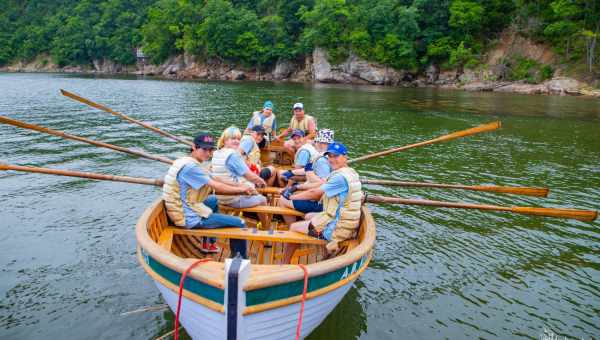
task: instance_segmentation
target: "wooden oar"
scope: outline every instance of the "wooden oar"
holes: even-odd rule
[[[67,91],[63,89],[60,90],[63,95],[85,104],[104,111],[112,114],[130,122],[134,123],[167,137],[184,144],[191,146],[194,144],[190,141],[174,135],[157,128],[149,124],[132,118],[122,113],[113,110],[101,104],[96,103],[88,99],[79,96],[73,93]]]
[[[165,180],[161,179],[157,179],[138,177],[121,176],[79,171],[65,170],[54,169],[38,167],[22,166],[3,163],[0,162],[0,169],[5,171],[10,170],[26,172],[46,174],[81,178],[131,183],[158,186],[163,186]],[[255,188],[259,193],[268,194],[278,194],[281,188],[271,187],[266,187],[264,188]]]
[[[0,123],[6,124],[26,129],[37,131],[64,138],[78,141],[90,144],[96,146],[102,147],[118,151],[149,159],[159,161],[168,164],[172,164],[174,160],[160,156],[150,154],[145,152],[133,150],[107,143],[92,140],[82,137],[65,133],[61,131],[55,130],[37,125],[31,124],[16,120],[0,115]]]
[[[491,123],[485,124],[472,128],[465,130],[459,131],[430,140],[382,151],[370,154],[353,159],[349,160],[348,163],[352,163],[367,160],[373,158],[379,157],[393,153],[413,148],[427,145],[451,140],[476,134],[495,130],[501,127],[501,121],[497,121]]]
[[[543,216],[561,218],[575,219],[588,222],[594,221],[598,215],[597,211],[572,209],[556,208],[528,207],[511,207],[491,205],[484,205],[456,202],[448,202],[418,199],[410,199],[372,195],[367,195],[366,201],[372,203],[383,203],[426,206],[451,208],[472,209],[494,211],[501,211],[522,214]]]
[[[514,194],[541,197],[547,197],[549,190],[548,188],[524,187],[511,187],[505,186],[483,185],[477,185],[471,186],[467,185],[447,184],[434,183],[401,181],[391,180],[365,179],[361,179],[361,184],[368,184],[390,186],[415,187],[438,188],[459,189],[477,191]]]

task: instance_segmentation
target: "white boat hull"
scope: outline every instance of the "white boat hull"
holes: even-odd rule
[[[295,339],[300,309],[300,303],[296,303],[240,317],[240,326],[241,332],[238,332],[237,340],[256,340]],[[190,336],[194,339],[227,339],[227,319],[225,314],[217,312],[191,300],[183,297],[180,315],[180,322]],[[353,282],[349,282],[328,293],[306,301],[304,311],[301,337],[303,338],[309,335],[333,310],[342,299],[352,286]],[[177,306],[178,295],[160,283],[155,281],[156,285],[171,309],[175,313]]]

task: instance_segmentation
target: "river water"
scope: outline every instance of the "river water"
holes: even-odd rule
[[[351,156],[416,142],[499,119],[504,126],[498,131],[416,149],[356,165],[361,175],[370,177],[447,183],[540,186],[552,189],[548,199],[448,190],[366,187],[369,192],[396,196],[505,205],[574,207],[600,210],[600,101],[594,99],[416,89],[257,82],[180,82],[130,78],[118,79],[46,74],[0,74],[0,114],[122,146],[170,156],[184,155],[186,147],[60,95],[59,89],[66,89],[179,135],[190,136],[203,129],[216,134],[229,125],[243,125],[266,98],[274,101],[280,125],[286,125],[293,102],[303,101],[308,112],[317,116],[319,126],[335,129],[337,139],[349,145]],[[373,261],[341,303],[309,339],[355,339],[520,338],[539,339],[544,332],[579,339],[600,338],[600,221],[592,223],[467,210],[381,205],[371,207],[377,223],[377,241]],[[159,188],[131,184],[94,181],[45,175],[5,172],[0,175],[0,339],[153,339],[172,329],[173,314],[168,310],[120,316],[124,312],[163,303],[159,293],[136,260],[134,226],[139,215],[159,194]],[[0,162],[154,178],[164,175],[164,164],[0,124]]]

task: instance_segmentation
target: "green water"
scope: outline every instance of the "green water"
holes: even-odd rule
[[[552,189],[547,199],[460,191],[367,187],[368,192],[397,196],[506,205],[540,205],[600,209],[600,101],[585,98],[532,96],[506,94],[324,85],[235,82],[181,82],[33,74],[0,74],[0,114],[90,138],[173,157],[186,153],[186,147],[61,96],[58,89],[65,88],[174,133],[189,136],[203,129],[216,134],[229,125],[243,125],[266,98],[274,101],[280,126],[288,123],[293,102],[304,101],[308,113],[316,115],[319,126],[335,129],[337,138],[348,145],[353,156],[390,147],[412,143],[499,119],[504,125],[499,131],[412,150],[359,164],[356,170],[367,177],[451,183],[544,186]],[[381,205],[371,207],[376,219],[378,235],[373,261],[338,307],[309,339],[355,339],[522,338],[539,339],[545,329],[570,338],[600,338],[600,224],[476,211]],[[0,339],[153,339],[172,329],[172,312],[147,312],[122,317],[120,313],[163,303],[159,293],[135,259],[134,225],[141,212],[160,194],[157,187],[11,172],[0,174]],[[164,175],[166,165],[0,124],[0,162],[155,178]]]

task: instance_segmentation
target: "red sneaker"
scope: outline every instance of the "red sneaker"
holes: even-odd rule
[[[211,243],[213,244],[210,244],[207,250],[208,253],[220,253],[221,249],[222,248],[218,247],[215,243]]]

